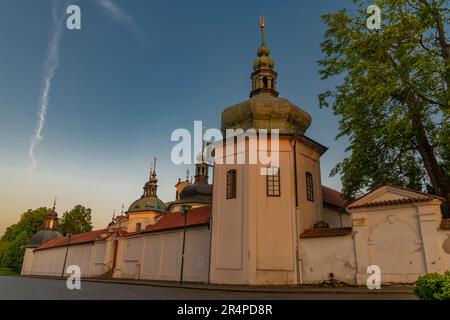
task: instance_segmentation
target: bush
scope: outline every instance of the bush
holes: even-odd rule
[[[18,273],[11,269],[7,268],[1,268],[0,266],[0,276],[8,276],[17,275]]]
[[[419,299],[426,300],[450,300],[450,272],[447,272],[443,275],[437,274],[435,273],[422,276],[417,280],[416,285],[414,292]]]

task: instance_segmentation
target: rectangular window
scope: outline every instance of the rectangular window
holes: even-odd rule
[[[226,189],[226,199],[232,199],[236,198],[236,170],[229,170],[227,173],[227,179],[226,184],[227,182]]]
[[[266,183],[267,189],[267,196],[270,197],[279,197],[280,195],[280,169],[276,167],[271,167],[267,169]]]
[[[306,184],[307,200],[310,201],[314,202],[314,192],[313,181],[313,177],[311,173],[310,172],[306,172]]]

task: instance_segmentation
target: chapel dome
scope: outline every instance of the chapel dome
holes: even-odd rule
[[[166,206],[163,201],[156,197],[144,197],[142,198],[137,200],[133,202],[129,208],[127,213],[137,212],[148,211],[154,211],[163,213],[166,212]]]
[[[180,194],[180,202],[184,202],[207,203],[212,203],[213,186],[205,181],[201,183],[195,183],[184,188],[183,189]]]
[[[256,95],[249,99],[225,109],[222,113],[222,130],[224,133],[226,129],[243,129],[244,131],[248,129],[265,129],[269,130],[274,129],[279,129],[279,134],[303,135],[311,124],[311,116],[305,111],[301,109],[286,99],[275,97],[268,95]]]
[[[250,99],[244,101],[225,109],[222,113],[222,119],[221,123],[222,131],[225,135],[227,129],[240,129],[244,130],[253,129],[257,130],[262,129],[272,130],[278,129],[280,135],[297,135],[301,137],[311,124],[311,116],[305,111],[301,109],[286,99],[278,97],[277,84],[277,78],[278,74],[273,70],[275,63],[270,57],[270,49],[266,46],[264,34],[265,24],[263,17],[261,17],[260,24],[262,40],[260,48],[257,51],[258,58],[254,61],[251,77],[252,81],[252,90],[250,94]]]
[[[140,199],[137,200],[132,203],[127,212],[128,213],[150,211],[154,211],[163,213],[166,212],[166,206],[163,201],[160,200],[157,195],[157,183],[158,181],[156,171],[156,157],[153,162],[151,167],[149,180],[145,183],[143,188],[144,192]]]
[[[37,248],[41,246],[43,244],[49,241],[54,239],[63,237],[63,236],[60,232],[53,229],[44,229],[39,231],[33,235],[31,240],[27,246],[29,248]]]

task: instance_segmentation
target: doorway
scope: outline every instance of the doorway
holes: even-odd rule
[[[113,260],[112,269],[111,269],[113,272],[116,266],[117,259],[118,245],[118,240],[114,240],[113,245]]]

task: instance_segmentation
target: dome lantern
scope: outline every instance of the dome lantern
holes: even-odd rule
[[[311,124],[311,117],[308,113],[286,99],[278,97],[277,85],[276,81],[278,75],[273,69],[275,62],[269,57],[270,51],[266,45],[264,32],[265,26],[264,18],[261,16],[260,25],[262,40],[261,45],[257,52],[258,56],[253,66],[253,71],[251,75],[252,83],[252,90],[249,99],[227,108],[222,113],[222,117],[221,126],[223,135],[226,136],[226,129],[241,129],[245,131],[249,129],[253,129],[278,130],[280,135],[287,135],[302,136]]]
[[[255,61],[253,67],[254,71],[251,75],[252,83],[252,90],[250,96],[251,97],[258,95],[264,95],[276,97],[278,96],[278,92],[276,90],[276,85],[277,73],[273,69],[276,63],[269,57],[270,53],[270,49],[265,45],[265,37],[264,33],[265,25],[264,17],[260,18],[261,41],[261,45],[257,52],[258,57]]]

